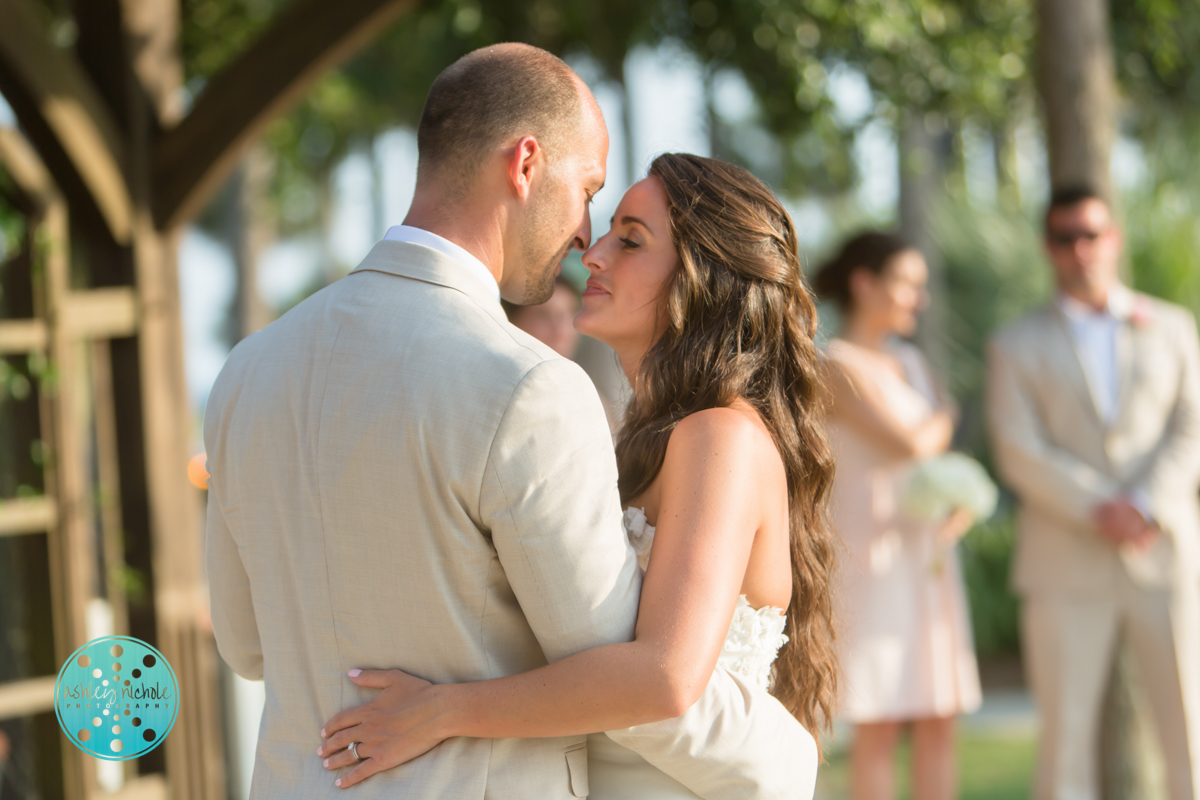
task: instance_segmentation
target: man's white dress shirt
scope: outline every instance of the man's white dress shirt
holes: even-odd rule
[[[385,240],[405,242],[424,246],[443,253],[465,267],[467,271],[485,284],[494,294],[497,300],[500,301],[500,292],[497,280],[488,268],[478,258],[462,247],[436,234],[420,228],[405,225],[391,226],[384,236]]]
[[[1117,348],[1118,331],[1132,314],[1134,293],[1119,284],[1110,290],[1106,307],[1099,311],[1065,294],[1060,294],[1057,302],[1067,321],[1070,334],[1081,363],[1096,406],[1105,424],[1110,424],[1116,416],[1120,390]]]
[[[1110,290],[1106,307],[1099,311],[1061,292],[1056,301],[1067,321],[1069,332],[1082,366],[1094,403],[1105,425],[1112,424],[1117,415],[1120,392],[1120,374],[1118,362],[1117,341],[1120,327],[1127,322],[1133,312],[1134,293],[1119,283]],[[1133,491],[1128,498],[1147,520],[1154,519],[1150,499],[1144,492]]]

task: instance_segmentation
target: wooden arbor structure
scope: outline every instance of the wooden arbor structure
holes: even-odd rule
[[[293,0],[263,36],[210,83],[189,111],[182,109],[178,0],[66,0],[79,35],[71,43],[54,42],[41,0],[0,0],[0,91],[14,111],[20,129],[0,129],[0,200],[24,220],[18,248],[0,248],[0,764],[4,779],[45,798],[222,798],[227,796],[215,649],[205,625],[199,495],[186,481],[187,439],[191,424],[185,388],[176,256],[180,228],[203,204],[270,120],[287,109],[327,69],[359,49],[418,0]],[[59,733],[53,715],[53,676],[67,655],[87,640],[112,631],[151,641],[169,659],[181,683],[177,725],[159,749],[136,761],[101,764],[77,750]]]

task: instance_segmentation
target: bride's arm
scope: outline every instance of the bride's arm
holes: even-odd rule
[[[728,409],[712,409],[686,417],[671,435],[659,480],[661,491],[653,556],[643,585],[635,640],[583,651],[531,672],[498,679],[461,684],[431,685],[395,670],[363,672],[354,682],[383,690],[373,702],[343,712],[331,719],[321,734],[328,737],[320,752],[331,769],[352,765],[355,759],[342,749],[357,741],[359,754],[369,760],[339,780],[343,787],[420,755],[447,738],[459,736],[493,738],[560,736],[623,728],[681,715],[700,697],[713,673],[741,588],[755,534],[762,518],[763,432],[741,413]]]

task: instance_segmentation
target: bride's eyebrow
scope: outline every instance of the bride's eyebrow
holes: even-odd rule
[[[635,216],[625,215],[620,220],[621,224],[635,223],[640,225],[653,235],[653,229],[643,220]],[[613,223],[615,217],[610,222],[610,227]]]

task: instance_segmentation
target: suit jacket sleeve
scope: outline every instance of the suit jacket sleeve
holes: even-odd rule
[[[582,369],[563,358],[541,362],[526,374],[514,390],[489,451],[480,496],[480,518],[487,530],[516,597],[549,662],[588,648],[633,639],[641,581],[635,555],[623,531],[611,437],[597,393]]]
[[[263,654],[251,596],[249,579],[210,479],[210,488],[207,509],[206,556],[209,585],[212,625],[219,653],[238,675],[251,680],[263,680]]]
[[[1018,360],[1002,341],[993,341],[989,349],[988,412],[998,469],[1005,481],[1023,502],[1054,516],[1074,527],[1082,526],[1093,527],[1092,514],[1095,506],[1120,494],[1122,488],[1113,480],[1049,441],[1046,436],[1029,382],[1030,378],[1022,373]]]
[[[249,578],[230,529],[221,502],[220,474],[213,474],[208,480],[207,518],[205,547],[212,625],[219,653],[238,675],[251,680],[263,680],[263,653],[251,595]],[[205,422],[205,440],[211,472],[219,473],[218,436],[220,405],[218,391],[214,390],[208,405]]]
[[[1179,377],[1177,398],[1164,435],[1144,475],[1133,487],[1150,499],[1151,510],[1157,517],[1179,502],[1179,498],[1194,496],[1200,474],[1200,347],[1194,318],[1187,312],[1181,314],[1175,337],[1179,347]],[[1159,519],[1165,526],[1169,526],[1169,520]]]

